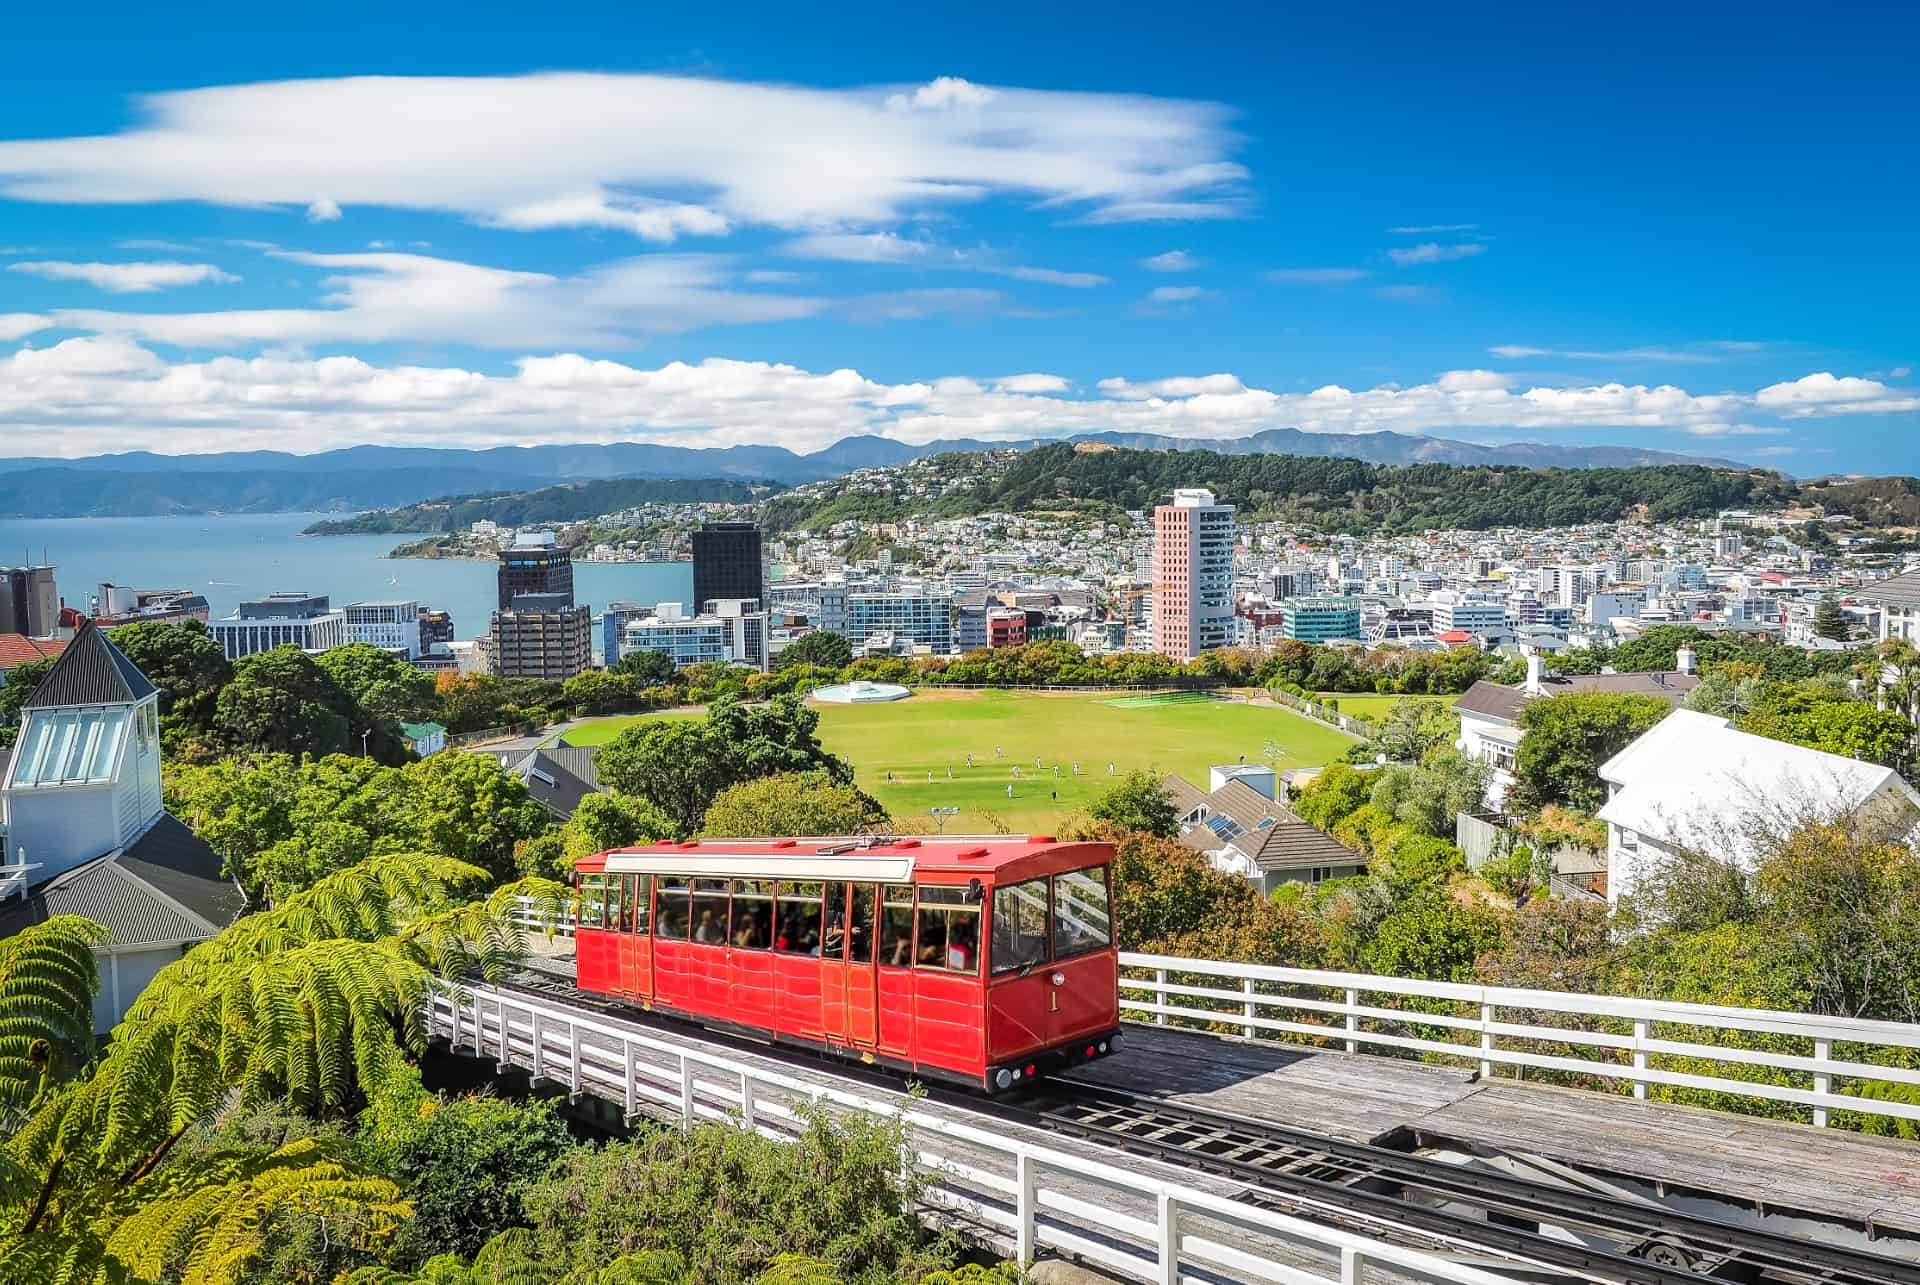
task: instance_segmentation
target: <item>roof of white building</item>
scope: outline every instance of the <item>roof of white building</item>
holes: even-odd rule
[[[1765,833],[1804,819],[1828,818],[1856,810],[1884,792],[1895,792],[1920,809],[1920,795],[1891,768],[1741,731],[1726,719],[1683,709],[1674,712],[1602,765],[1599,775],[1616,789],[1598,814],[1601,819],[1669,846],[1707,850],[1750,864],[1760,855],[1756,849]]]

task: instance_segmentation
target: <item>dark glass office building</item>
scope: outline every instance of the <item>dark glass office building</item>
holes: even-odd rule
[[[766,597],[763,580],[762,535],[757,525],[746,522],[708,523],[691,534],[694,602],[688,606],[691,615],[704,612],[707,602],[720,599],[752,599],[763,603]]]
[[[498,574],[498,611],[514,610],[514,598],[528,594],[563,594],[568,606],[573,605],[574,573],[570,549],[556,544],[549,533],[522,534],[513,545],[500,550]]]

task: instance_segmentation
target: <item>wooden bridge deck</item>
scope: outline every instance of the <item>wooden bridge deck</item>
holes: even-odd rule
[[[1749,1116],[1498,1078],[1481,1081],[1473,1070],[1301,1047],[1270,1040],[1246,1040],[1130,1023],[1123,1050],[1111,1059],[1074,1070],[1073,1078],[1355,1141],[1394,1145],[1411,1136],[1420,1146],[1539,1157],[1601,1177],[1631,1179],[1643,1185],[1715,1195],[1769,1212],[1799,1212],[1879,1230],[1920,1237],[1920,1144]]]

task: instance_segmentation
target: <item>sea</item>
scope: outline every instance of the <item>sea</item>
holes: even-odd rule
[[[343,515],[290,513],[134,518],[81,518],[50,520],[0,520],[0,566],[52,563],[59,593],[66,604],[86,611],[101,582],[142,589],[189,589],[205,596],[214,619],[232,613],[240,601],[282,590],[327,594],[336,608],[358,600],[410,600],[451,613],[456,639],[484,636],[497,601],[494,562],[474,560],[393,559],[386,555],[410,538],[403,535],[302,536],[301,532],[318,519]],[[614,601],[688,603],[693,589],[690,562],[661,563],[575,563],[575,600],[599,610]]]

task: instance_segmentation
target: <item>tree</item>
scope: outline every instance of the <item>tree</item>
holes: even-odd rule
[[[1518,719],[1523,732],[1514,767],[1515,784],[1509,796],[1509,806],[1528,812],[1554,802],[1587,811],[1595,811],[1605,802],[1605,787],[1597,772],[1600,766],[1667,715],[1672,707],[1661,698],[1636,694],[1580,692],[1527,702]]]
[[[498,880],[514,878],[516,846],[549,828],[546,811],[531,798],[523,781],[505,772],[492,755],[443,753],[408,764],[398,773],[407,811],[400,830],[413,845],[480,866]]]
[[[1392,707],[1385,718],[1375,724],[1372,743],[1366,747],[1369,760],[1376,754],[1385,754],[1390,762],[1419,763],[1432,751],[1452,744],[1459,736],[1459,718],[1445,703],[1423,700],[1401,700]]]
[[[1178,815],[1159,779],[1146,769],[1135,769],[1104,790],[1086,809],[1093,819],[1108,822],[1124,830],[1146,833],[1162,838],[1174,838],[1179,832]]]
[[[1834,594],[1828,593],[1822,596],[1815,609],[1813,625],[1814,633],[1820,638],[1839,641],[1846,641],[1851,635],[1850,621]]]
[[[643,687],[664,684],[672,681],[677,671],[672,656],[655,648],[622,652],[611,672],[633,680]]]
[[[639,690],[637,682],[626,675],[598,670],[586,670],[564,681],[563,690],[564,701],[580,714],[603,715],[628,711],[637,707]]]
[[[649,719],[630,727],[599,753],[597,765],[601,778],[618,791],[647,799],[662,809],[683,834],[695,832],[713,798],[730,785],[768,775],[819,770],[836,784],[851,784],[852,769],[821,747],[817,733],[818,715],[793,695],[783,695],[759,706],[747,706],[728,696],[714,702],[702,720]]]
[[[844,668],[853,661],[852,643],[843,635],[817,629],[802,635],[780,650],[773,659],[776,669],[784,669],[797,664],[805,664],[836,671]]]
[[[364,742],[366,753],[379,762],[397,764],[412,754],[388,720],[367,714],[314,660],[295,647],[282,646],[241,659],[234,667],[234,678],[220,693],[216,703],[215,728],[231,745],[248,750],[315,755],[361,752]]]
[[[1901,767],[1908,761],[1915,729],[1902,714],[1850,698],[1833,699],[1816,681],[1789,686],[1774,685],[1763,690],[1754,707],[1736,721],[1741,730],[1883,765]]]
[[[857,834],[887,824],[887,814],[877,801],[854,785],[835,782],[825,771],[774,774],[738,783],[720,792],[708,807],[702,825],[702,835],[716,837],[793,836]]]
[[[354,643],[329,649],[315,662],[367,715],[396,722],[420,722],[436,712],[434,676],[383,650],[366,643]]]
[[[51,670],[57,658],[49,657],[18,666],[6,672],[4,684],[0,684],[0,748],[11,746],[17,737],[23,708]]]
[[[1373,786],[1373,776],[1346,765],[1335,763],[1323,768],[1301,793],[1296,802],[1295,810],[1301,818],[1320,829],[1331,833],[1336,825],[1367,802]]]
[[[212,737],[219,691],[231,680],[233,671],[221,646],[199,620],[186,620],[175,622],[138,622],[112,629],[110,639],[156,687],[162,732],[170,744]]]

